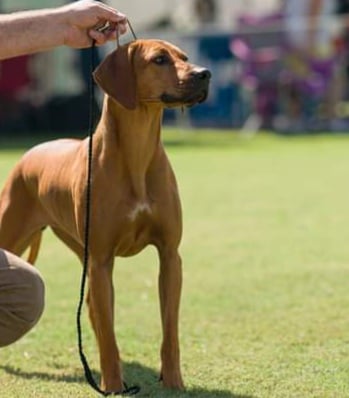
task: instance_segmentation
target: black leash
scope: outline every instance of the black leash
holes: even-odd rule
[[[88,271],[89,242],[90,240],[90,217],[91,199],[92,177],[93,138],[93,134],[95,126],[96,113],[95,104],[95,84],[92,76],[95,66],[95,41],[93,41],[90,50],[91,58],[90,62],[89,99],[89,122],[88,137],[89,141],[88,148],[87,173],[86,190],[86,203],[84,239],[84,258],[80,289],[80,296],[77,311],[76,318],[78,341],[78,348],[81,362],[83,366],[86,380],[95,391],[104,396],[121,395],[121,396],[132,395],[136,395],[140,390],[140,386],[134,386],[128,387],[124,382],[124,390],[121,392],[108,392],[100,389],[93,376],[86,357],[83,350],[82,333],[81,318],[82,310],[85,294],[85,288]],[[129,21],[127,21],[129,27],[135,40],[136,36]],[[119,37],[117,32],[117,46],[119,46]],[[109,25],[104,28],[108,29]],[[101,32],[105,29],[101,28]]]

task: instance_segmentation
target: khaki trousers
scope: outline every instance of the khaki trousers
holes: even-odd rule
[[[44,301],[45,291],[43,281],[37,269],[20,258],[10,253],[0,249],[0,347],[8,345],[14,342],[20,338],[32,328],[38,321],[44,309]]]

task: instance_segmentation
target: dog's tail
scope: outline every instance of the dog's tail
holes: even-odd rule
[[[29,254],[27,260],[30,264],[35,264],[35,262],[38,256],[39,250],[41,245],[42,237],[42,230],[38,230],[33,236],[30,245],[30,249]]]

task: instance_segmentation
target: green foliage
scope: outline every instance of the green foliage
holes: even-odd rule
[[[142,389],[139,396],[160,397],[262,397],[266,398],[349,397],[349,285],[349,136],[327,136],[287,138],[261,134],[249,140],[227,132],[186,132],[167,131],[164,136],[170,158],[178,179],[184,211],[184,236],[181,248],[184,265],[184,286],[181,311],[181,340],[183,373],[188,392],[175,393],[163,390],[157,381],[159,364],[159,347],[161,336],[157,292],[158,263],[154,249],[150,248],[132,259],[116,259],[114,275],[116,290],[116,329],[124,363],[125,379],[130,385],[139,384]],[[91,397],[96,396],[85,383],[76,348],[75,315],[78,298],[81,268],[76,258],[50,232],[46,232],[37,266],[45,278],[47,289],[46,310],[39,325],[19,342],[0,351],[0,396],[9,398],[26,397]],[[84,345],[89,360],[98,377],[98,356],[93,335],[84,310]],[[0,152],[0,183],[23,151],[10,149]]]

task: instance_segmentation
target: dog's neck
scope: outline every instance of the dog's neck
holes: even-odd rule
[[[118,164],[121,164],[125,171],[129,175],[134,195],[141,201],[145,201],[147,197],[146,186],[146,175],[150,165],[161,144],[160,139],[161,127],[163,111],[160,105],[142,103],[138,105],[136,109],[132,110],[127,110],[106,95],[103,107],[101,120],[95,134],[95,150],[98,151],[98,156],[101,161],[108,161],[117,159]]]

